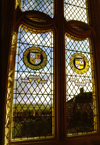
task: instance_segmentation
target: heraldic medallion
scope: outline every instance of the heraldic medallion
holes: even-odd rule
[[[84,73],[88,70],[89,66],[89,63],[87,59],[83,54],[79,53],[76,53],[72,55],[70,59],[70,65],[73,70],[77,73],[80,74]]]
[[[44,51],[41,49],[37,47],[30,47],[32,48],[28,48],[25,52],[24,51],[23,58],[25,65],[32,69],[37,70],[42,68],[46,65],[47,61],[47,57]]]

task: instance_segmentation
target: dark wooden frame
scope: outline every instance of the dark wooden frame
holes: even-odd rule
[[[6,1],[2,1],[2,32],[1,36],[2,40],[2,79],[3,77],[2,86],[2,93],[1,100],[2,98],[1,113],[1,120],[2,140],[1,144],[3,145],[4,144],[4,140],[5,110],[5,106],[7,90],[7,84],[8,80],[7,80],[9,64],[9,57],[11,45],[12,34],[13,30],[17,31],[19,25],[22,23],[29,25],[33,28],[49,30],[47,29],[52,28],[54,32],[54,37],[55,39],[54,44],[55,52],[54,50],[55,58],[55,79],[54,81],[56,85],[55,90],[55,96],[57,96],[55,100],[55,123],[56,121],[55,128],[55,139],[51,140],[35,141],[18,142],[18,145],[22,144],[26,144],[30,145],[32,144],[39,145],[52,145],[50,144],[59,145],[66,145],[64,144],[71,145],[80,145],[84,144],[91,145],[99,145],[100,143],[100,74],[100,58],[99,60],[100,54],[100,0],[97,0],[93,1],[89,0],[89,10],[90,22],[90,26],[81,22],[74,21],[66,22],[63,15],[63,1],[61,0],[58,2],[55,0],[55,17],[52,19],[47,16],[48,15],[42,14],[42,18],[46,21],[45,26],[43,22],[39,24],[37,22],[33,24],[29,19],[32,15],[33,17],[32,12],[28,12],[22,13],[18,8],[15,12],[15,9],[14,11],[15,1],[9,0],[10,1],[4,0]],[[64,36],[65,32],[69,33],[71,35],[76,38],[81,37],[79,38],[83,39],[89,36],[92,40],[92,44],[94,53],[94,57],[96,80],[97,105],[98,109],[98,129],[97,133],[96,133],[89,135],[80,136],[67,138],[66,135],[65,125],[66,119],[66,103],[65,80],[65,58]],[[84,29],[83,33],[73,28],[74,25],[80,26]],[[40,12],[36,12],[35,16],[40,16]],[[11,143],[12,145],[17,144],[17,142],[13,143]]]

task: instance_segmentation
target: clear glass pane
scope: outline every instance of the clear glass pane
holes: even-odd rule
[[[87,0],[64,0],[64,15],[66,19],[66,20],[70,21],[68,20],[76,20],[81,21],[87,23],[88,23],[88,13]]]
[[[20,139],[18,140],[34,138],[35,139],[53,137],[54,135],[54,114],[53,97],[54,93],[53,88],[53,75],[54,77],[53,68],[53,32],[47,32],[38,34],[37,32],[35,33],[31,33],[27,31],[23,30],[23,26],[19,28],[18,35],[17,50],[16,54],[15,73],[14,85],[13,98],[13,107],[12,128],[12,139]],[[25,58],[25,54],[26,52],[27,56]],[[44,66],[43,61],[45,64]],[[26,62],[27,59],[27,64]]]
[[[23,12],[26,11],[33,10],[42,12],[48,15],[53,18],[54,12],[53,14],[54,10],[53,12],[54,7],[53,4],[54,6],[54,1],[52,0],[22,0],[21,5],[21,9]]]
[[[77,41],[70,39],[66,36],[65,37],[65,48],[66,68],[66,95],[67,115],[67,136],[73,135],[77,135],[90,133],[96,131],[97,131],[97,122],[96,103],[95,84],[94,79],[95,75],[94,77],[93,57],[93,53],[92,51],[90,42],[88,38],[82,41]]]

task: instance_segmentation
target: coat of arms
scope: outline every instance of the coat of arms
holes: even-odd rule
[[[26,49],[26,50],[23,55],[23,59],[26,66],[32,69],[33,69],[37,70],[42,68],[46,65],[47,61],[47,57],[45,52],[41,49],[37,47],[33,47]]]
[[[79,74],[82,74],[88,71],[89,67],[89,63],[87,58],[82,54],[80,53],[75,53],[71,56],[70,61],[70,66],[72,69],[74,71]]]
[[[84,59],[80,58],[75,58],[75,67],[80,70],[84,69],[85,66]]]
[[[41,63],[41,54],[39,53],[30,53],[30,62],[35,65],[37,65]]]

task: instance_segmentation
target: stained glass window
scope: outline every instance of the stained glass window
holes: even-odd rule
[[[94,57],[94,52],[92,48],[93,41],[91,44],[92,33],[91,26],[84,23],[89,23],[88,16],[88,5],[87,0],[66,0],[57,2],[52,0],[22,0],[19,7],[20,0],[16,5],[16,11],[18,18],[16,18],[16,24],[13,35],[14,37],[11,48],[10,63],[8,79],[8,88],[6,108],[5,139],[6,144],[18,141],[30,141],[30,139],[39,141],[39,139],[55,139],[56,141],[64,139],[67,143],[65,136],[69,137],[86,134],[91,134],[97,131],[97,112],[95,84]],[[82,34],[80,33],[84,33],[84,39]],[[55,3],[55,11],[54,8],[54,1]],[[64,95],[66,90],[66,96]]]
[[[66,20],[70,21],[68,20],[76,20],[81,21],[87,23],[88,23],[88,11],[87,13],[88,9],[87,0],[64,0],[64,15],[66,19]]]
[[[53,17],[54,13],[53,14],[54,9],[53,4],[54,3],[53,0],[30,0],[32,1],[28,0],[22,0],[21,7],[21,9],[24,13],[24,11],[28,11],[33,10],[42,12],[50,16],[51,17]]]
[[[13,98],[13,106],[12,127],[12,139],[25,139],[34,138],[32,139],[46,138],[50,136],[53,137],[54,135],[54,121],[53,94],[54,93],[53,86],[53,75],[54,77],[53,68],[53,32],[51,31],[43,33],[37,34],[39,33],[31,33],[27,31],[25,31],[23,26],[19,27],[18,35],[17,48],[16,56],[15,71],[14,87]],[[24,61],[24,56],[25,52],[27,55],[25,59],[26,59],[28,64],[26,65]],[[41,62],[45,61],[43,60],[46,59],[46,61],[44,65],[43,64],[43,67]],[[30,65],[34,67],[32,69]],[[45,56],[46,58],[43,57]]]
[[[95,85],[94,78],[94,73],[93,52],[91,46],[91,44],[88,38],[82,41],[76,41],[65,36],[65,48],[66,68],[66,95],[67,115],[67,134],[68,136],[72,135],[76,135],[89,133],[93,132],[97,130],[97,122],[96,103]]]

